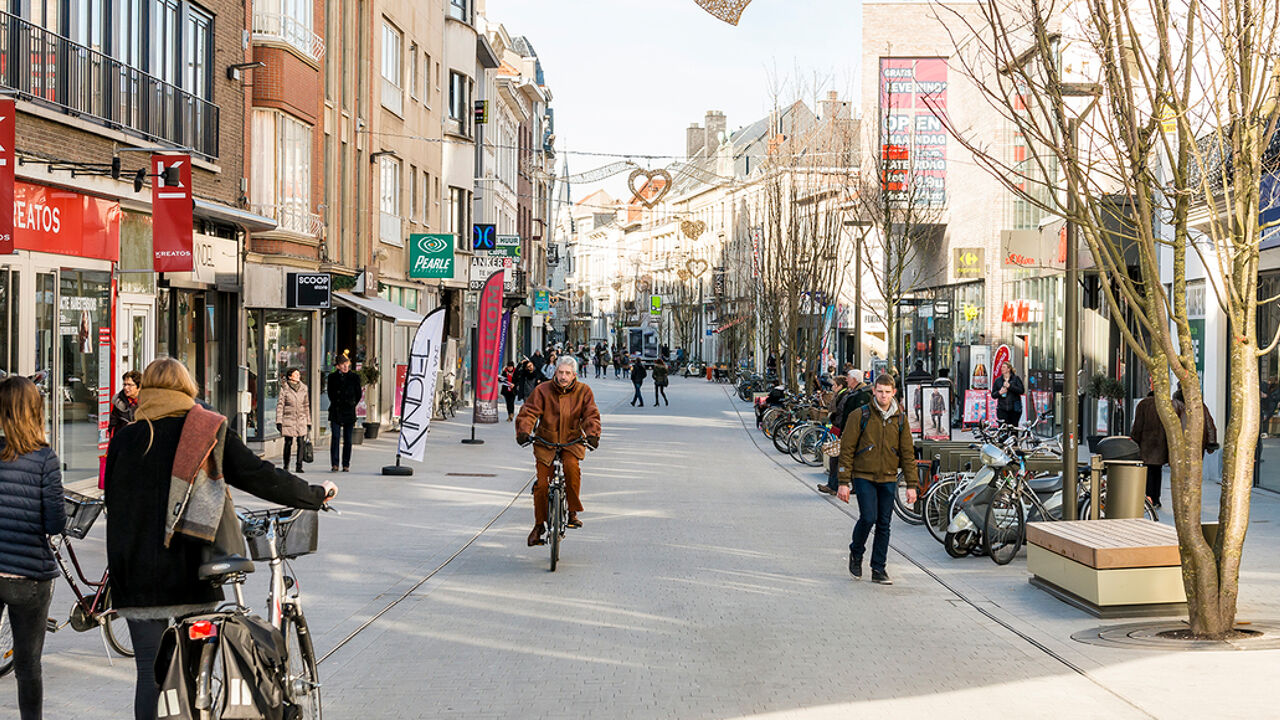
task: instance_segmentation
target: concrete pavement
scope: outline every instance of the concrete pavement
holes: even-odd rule
[[[612,718],[858,717],[881,711],[897,717],[998,712],[1023,716],[1254,717],[1273,714],[1265,682],[1239,683],[1280,659],[1278,652],[1163,654],[1080,645],[1069,634],[1100,623],[1028,586],[1024,560],[1000,569],[985,558],[950,559],[922,529],[895,525],[892,588],[852,581],[846,570],[850,509],[812,491],[820,474],[757,444],[747,406],[705,381],[672,378],[670,407],[631,408],[629,381],[589,379],[605,416],[603,447],[584,462],[584,528],[569,532],[557,573],[547,572],[547,550],[524,546],[532,518],[530,450],[515,447],[509,423],[478,428],[485,446],[459,445],[468,428],[461,418],[432,427],[428,461],[410,478],[385,478],[375,472],[394,458],[391,437],[357,447],[352,473],[307,472],[307,478],[339,480],[341,517],[322,516],[320,553],[294,562],[319,651],[325,655],[363,626],[320,666],[328,718],[557,717],[572,713]],[[127,716],[132,695],[130,662],[109,667],[97,636],[66,630],[50,637],[45,657],[47,717],[116,718]],[[1254,503],[1262,530],[1250,534],[1240,614],[1274,617],[1279,573],[1271,557],[1280,503],[1264,496]],[[0,681],[0,718],[16,717],[12,675]],[[87,565],[100,568],[102,525],[81,546]],[[70,601],[63,585],[54,600],[55,615],[64,616]],[[262,604],[262,576],[249,589],[250,604]]]

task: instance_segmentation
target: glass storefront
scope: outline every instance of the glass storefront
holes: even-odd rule
[[[100,357],[99,329],[110,328],[111,277],[109,272],[62,269],[61,274],[59,325],[58,332],[61,363],[61,384],[59,400],[61,404],[61,423],[57,429],[59,453],[68,479],[75,480],[95,476],[98,471],[99,415],[99,384],[110,386],[110,357]]]
[[[1280,456],[1280,347],[1260,358],[1261,431],[1259,446],[1262,470],[1257,472],[1258,485],[1273,490],[1280,491]],[[1258,313],[1257,333],[1259,338],[1266,341],[1274,336],[1280,324],[1280,310],[1274,302],[1259,306]],[[1263,299],[1274,297],[1280,293],[1280,272],[1268,272],[1259,275],[1258,297]],[[1218,423],[1220,438],[1225,431],[1225,421]]]
[[[902,308],[900,318],[907,370],[913,369],[916,360],[923,362],[925,370],[935,375],[942,367],[953,371],[956,366],[956,347],[977,342],[983,326],[983,310],[985,299],[985,283],[978,281],[917,291],[902,304],[911,306]]]
[[[249,369],[249,390],[252,398],[248,424],[248,436],[257,441],[277,436],[275,415],[279,389],[289,369],[296,368],[300,370],[304,381],[311,385],[312,369],[311,335],[312,329],[312,313],[282,310],[250,310],[248,314],[248,340],[247,361]],[[312,388],[312,403],[319,397],[316,389]]]

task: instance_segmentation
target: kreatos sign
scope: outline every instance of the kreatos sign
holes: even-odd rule
[[[453,279],[455,259],[454,254],[455,241],[453,234],[410,234],[410,277],[417,279]]]

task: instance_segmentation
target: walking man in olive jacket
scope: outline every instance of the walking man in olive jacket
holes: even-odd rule
[[[873,401],[849,414],[842,432],[838,500],[848,503],[852,490],[857,498],[860,516],[854,527],[850,547],[849,570],[855,578],[861,578],[866,541],[873,525],[875,530],[871,562],[873,582],[886,585],[893,584],[885,568],[890,537],[890,525],[899,469],[908,484],[907,501],[914,504],[916,500],[917,482],[912,436],[903,410],[894,398],[896,384],[890,375],[880,375],[873,386]]]

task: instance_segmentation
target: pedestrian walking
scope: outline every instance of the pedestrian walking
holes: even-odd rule
[[[844,390],[831,402],[829,420],[832,427],[832,434],[837,438],[841,437],[845,423],[852,412],[867,405],[872,399],[872,387],[863,382],[863,372],[855,368],[849,368],[845,377],[839,378],[843,383]],[[817,489],[823,494],[836,495],[839,487],[838,476],[841,458],[837,455],[832,461],[829,469],[827,483],[817,485]]]
[[[875,530],[871,559],[872,582],[886,585],[893,584],[886,567],[894,499],[899,471],[907,484],[907,504],[916,503],[917,481],[912,435],[904,413],[895,398],[895,385],[892,376],[881,374],[874,384],[872,402],[850,413],[842,432],[838,499],[847,503],[852,491],[857,497],[859,518],[854,527],[850,544],[849,571],[856,578],[862,578],[862,563],[867,539],[873,526]]]
[[[508,362],[504,367],[500,373],[501,393],[505,401],[508,412],[507,422],[512,422],[515,414],[516,386],[515,378],[516,370],[514,363]]]
[[[135,370],[130,370],[123,374],[121,390],[113,400],[109,415],[108,434],[108,439],[121,427],[133,422],[141,380],[141,373]]]
[[[654,405],[657,406],[660,395],[664,404],[669,406],[669,401],[666,395],[666,388],[668,385],[668,379],[669,369],[665,360],[660,357],[654,364],[652,374],[655,391],[654,400]]]
[[[328,417],[331,431],[330,454],[332,472],[338,472],[341,459],[341,470],[345,472],[349,471],[352,452],[351,446],[353,430],[356,419],[356,410],[363,393],[363,387],[357,374],[351,371],[351,359],[345,354],[338,358],[336,369],[327,377],[326,392],[330,402]]]
[[[541,371],[541,380],[550,380],[554,375],[560,355],[554,350],[549,353],[546,364],[543,367]]]
[[[293,443],[297,443],[297,455],[295,472],[303,473],[303,442],[311,436],[311,407],[308,387],[301,379],[301,371],[297,368],[289,368],[279,389],[276,411],[276,429],[284,437],[283,468],[288,469]]]
[[[62,533],[66,521],[59,459],[49,446],[44,433],[44,403],[38,387],[26,377],[11,375],[0,381],[0,428],[5,436],[0,441],[0,547],[0,614],[7,613],[11,642],[12,657],[16,679],[19,717],[23,720],[40,720],[43,706],[42,657],[49,607],[53,593],[53,580],[58,573],[48,536]]]
[[[615,351],[613,356],[614,374],[614,379],[620,379],[626,364],[625,358],[620,351]]]
[[[1015,426],[1019,424],[1022,414],[1022,397],[1025,391],[1023,381],[1015,373],[1011,363],[1006,361],[1001,364],[999,376],[992,383],[991,397],[997,398],[997,416],[1000,422]]]
[[[121,429],[111,441],[106,460],[107,561],[111,571],[110,588],[115,608],[127,622],[136,657],[135,719],[156,720],[158,688],[154,667],[163,633],[175,617],[214,610],[223,599],[222,589],[198,578],[199,566],[209,558],[211,544],[184,529],[192,527],[218,528],[229,506],[228,484],[270,502],[305,509],[317,509],[338,490],[335,484],[311,485],[255,455],[228,425],[226,418],[196,403],[197,387],[184,366],[172,357],[153,361],[145,371],[136,416],[138,421]],[[210,488],[205,502],[180,502],[183,496],[171,497],[171,493],[189,487]],[[169,509],[181,505],[183,509],[175,519]]]
[[[647,376],[647,372],[642,361],[638,358],[632,359],[632,367],[630,376],[635,389],[635,393],[630,405],[636,406],[637,400],[640,407],[644,407],[642,392],[643,383]]]

